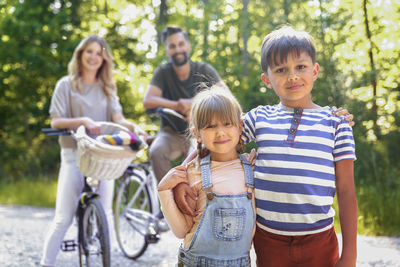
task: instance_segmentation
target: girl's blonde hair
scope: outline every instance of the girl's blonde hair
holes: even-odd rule
[[[111,97],[116,91],[116,87],[115,83],[113,79],[113,59],[110,47],[108,45],[105,40],[100,37],[93,35],[84,38],[75,49],[72,58],[69,63],[68,67],[72,89],[80,92],[81,93],[83,92],[82,69],[83,68],[81,60],[82,54],[83,52],[91,43],[96,42],[102,47],[102,52],[103,62],[96,75],[96,78],[102,82],[103,86],[103,90],[107,97]]]
[[[241,125],[242,108],[237,100],[228,89],[221,88],[220,86],[215,85],[211,87],[202,90],[193,98],[190,117],[190,129],[194,129],[198,134],[202,128],[203,129],[210,125],[210,124],[214,118],[223,122],[228,122],[238,127],[242,126]],[[201,153],[201,143],[198,147],[199,151],[199,158],[202,158],[204,153]]]

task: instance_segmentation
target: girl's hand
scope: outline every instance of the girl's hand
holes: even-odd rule
[[[83,124],[90,135],[100,135],[101,133],[101,128],[100,124],[94,121],[91,118],[85,117],[83,119]]]
[[[178,184],[183,183],[188,183],[187,178],[186,168],[183,166],[177,166],[177,167],[170,169],[166,175],[161,180],[158,185],[158,191],[170,190],[176,187]]]
[[[349,122],[350,127],[355,125],[355,122],[353,120],[354,116],[352,114],[351,115],[347,109],[339,107],[340,108],[336,108],[335,106],[332,107],[333,113],[334,115],[339,116],[344,116],[344,119]]]

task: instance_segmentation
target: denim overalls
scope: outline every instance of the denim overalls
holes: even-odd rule
[[[179,250],[178,259],[178,267],[189,266],[250,266],[251,262],[249,256],[249,252],[252,240],[252,235],[255,223],[255,216],[254,212],[251,192],[238,195],[218,195],[211,192],[211,187],[210,154],[201,160],[202,189],[206,191],[207,201],[206,206],[199,224],[188,250],[184,249],[182,245]],[[245,175],[246,186],[253,188],[254,186],[253,172],[250,164],[241,154],[240,156]]]

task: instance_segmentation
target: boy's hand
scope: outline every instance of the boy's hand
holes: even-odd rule
[[[158,191],[161,191],[173,189],[176,186],[181,183],[185,183],[186,184],[188,183],[187,179],[186,168],[183,166],[177,166],[177,167],[170,169],[166,175],[161,180],[158,185]]]
[[[340,108],[336,108],[335,106],[332,107],[333,111],[333,114],[337,116],[344,116],[344,119],[349,122],[350,127],[355,125],[355,122],[353,120],[354,116],[352,114],[351,115],[347,109],[339,107]]]
[[[249,157],[249,161],[254,168],[256,160],[257,156],[257,153],[255,149],[253,148],[250,153]]]
[[[197,200],[197,197],[190,186],[186,183],[180,183],[173,189],[174,197],[176,203],[181,212],[184,214],[192,216],[196,216],[194,209],[189,205],[187,197],[188,198],[190,198],[194,200],[194,201]]]

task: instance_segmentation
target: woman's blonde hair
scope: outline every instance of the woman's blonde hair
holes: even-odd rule
[[[108,45],[105,40],[100,37],[92,35],[83,39],[75,49],[72,58],[68,64],[68,68],[71,81],[72,89],[79,91],[81,94],[83,90],[82,72],[82,68],[83,68],[81,60],[82,54],[83,52],[91,43],[96,42],[102,47],[102,52],[103,62],[96,75],[96,78],[102,82],[103,86],[103,90],[107,97],[111,97],[116,91],[116,87],[115,83],[113,79],[113,59],[110,47]]]
[[[190,129],[194,129],[198,134],[202,128],[203,129],[210,125],[210,124],[214,118],[223,122],[228,122],[238,127],[241,127],[241,122],[242,108],[237,100],[228,89],[221,88],[220,86],[215,85],[213,86],[202,90],[193,98],[191,110]],[[204,156],[201,152],[200,143],[198,147],[200,158]]]

